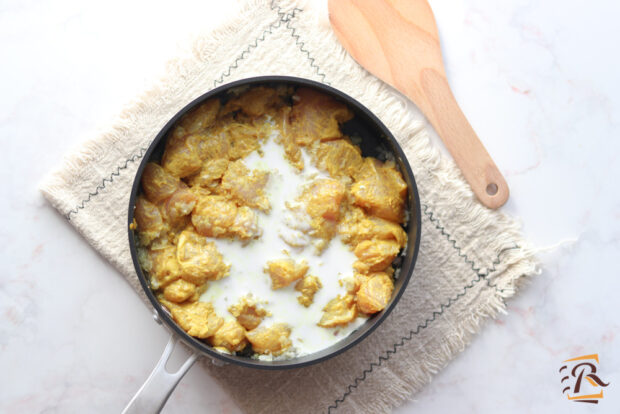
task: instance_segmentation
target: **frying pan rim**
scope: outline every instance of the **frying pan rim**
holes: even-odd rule
[[[156,312],[153,317],[195,352],[221,361],[255,369],[276,370],[299,368],[321,362],[341,354],[367,338],[389,315],[396,306],[408,285],[412,276],[419,252],[421,231],[421,215],[419,194],[415,178],[408,161],[400,145],[391,132],[372,111],[344,92],[325,84],[308,79],[281,75],[272,75],[245,78],[222,85],[203,94],[186,105],[167,122],[149,145],[135,174],[130,196],[128,210],[128,226],[129,246],[133,262],[141,287]],[[196,106],[212,97],[237,87],[265,84],[270,83],[285,83],[313,88],[333,96],[360,112],[379,130],[390,143],[395,156],[400,159],[410,184],[408,191],[414,193],[408,197],[414,204],[409,206],[410,220],[415,218],[416,230],[415,244],[410,260],[410,266],[406,274],[400,273],[399,278],[405,278],[388,307],[378,314],[373,316],[370,325],[366,326],[367,322],[358,329],[365,329],[358,337],[346,344],[346,338],[314,354],[287,360],[263,361],[250,358],[225,354],[215,351],[205,343],[189,335],[177,325],[156,298],[138,261],[136,242],[134,232],[129,226],[133,222],[135,202],[139,191],[142,173],[152,154],[159,144],[167,135],[172,126],[184,115]],[[403,260],[408,261],[410,256],[406,255]],[[317,353],[317,358],[310,358]],[[354,330],[350,335],[359,332]]]

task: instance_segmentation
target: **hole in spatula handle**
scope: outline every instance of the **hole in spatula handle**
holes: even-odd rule
[[[497,194],[498,190],[498,188],[497,184],[493,183],[489,183],[486,188],[486,192],[489,196],[493,196]]]

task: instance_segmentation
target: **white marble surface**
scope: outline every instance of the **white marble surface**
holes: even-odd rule
[[[507,177],[513,195],[504,210],[521,217],[526,235],[540,247],[566,239],[577,240],[541,256],[546,269],[508,303],[508,314],[486,324],[473,343],[410,402],[395,412],[443,413],[616,412],[620,406],[620,265],[620,194],[618,190],[620,143],[620,92],[618,48],[620,3],[614,1],[432,0],[440,29],[449,79],[462,108]],[[76,0],[6,0],[0,3],[0,130],[4,200],[0,205],[0,270],[0,413],[119,412],[148,374],[166,342],[166,335],[121,277],[43,200],[36,187],[42,176],[60,161],[62,155],[114,116],[125,103],[162,73],[165,60],[187,44],[190,37],[236,12],[238,3],[181,0],[172,5],[111,0],[88,7]],[[558,370],[562,360],[591,352],[601,355],[600,375],[610,383],[599,406],[571,403],[562,395]],[[236,413],[240,411],[203,370],[194,367],[177,389],[163,412],[195,412]]]

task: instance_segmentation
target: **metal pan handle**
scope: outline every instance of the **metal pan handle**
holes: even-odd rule
[[[174,348],[178,340],[171,334],[170,338],[166,346],[160,359],[148,378],[121,413],[124,414],[154,414],[159,413],[162,409],[178,383],[197,359],[199,355],[194,353],[187,359],[177,372],[173,373],[168,372],[165,367]]]

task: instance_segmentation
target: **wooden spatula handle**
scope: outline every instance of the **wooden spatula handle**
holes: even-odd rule
[[[425,107],[421,108],[440,136],[477,197],[485,206],[494,209],[503,205],[509,197],[509,191],[506,181],[484,147],[455,100],[445,76],[441,73],[433,69],[426,69],[421,71],[420,85],[426,98],[424,103],[420,102]]]

